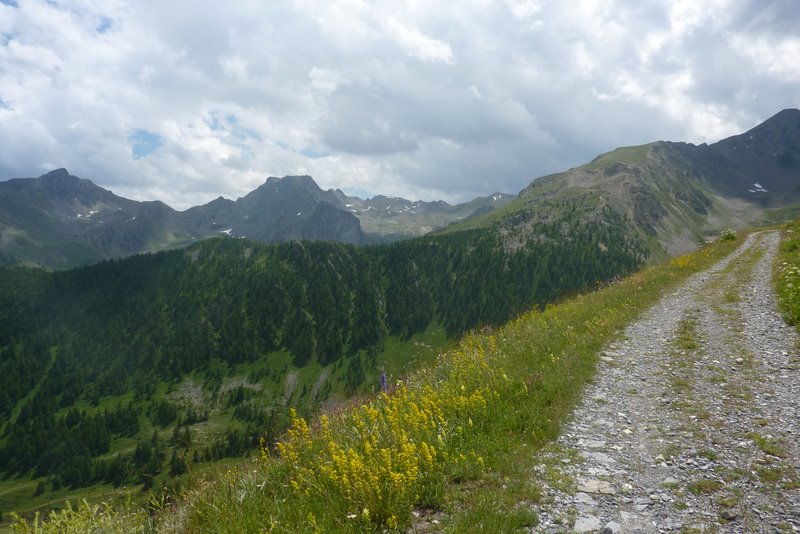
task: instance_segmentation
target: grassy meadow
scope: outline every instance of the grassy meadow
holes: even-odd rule
[[[689,275],[711,266],[742,243],[731,235],[692,253],[642,271],[608,286],[526,313],[500,328],[474,331],[431,363],[420,357],[421,369],[406,375],[402,367],[390,368],[392,359],[383,362],[391,378],[387,393],[363,394],[348,402],[324,408],[320,415],[307,419],[293,414],[290,428],[275,448],[264,445],[258,457],[194,475],[176,500],[151,500],[148,513],[134,506],[83,503],[49,515],[49,521],[17,519],[12,526],[13,532],[309,532],[366,532],[401,531],[420,521],[436,522],[448,532],[509,532],[537,524],[529,505],[541,497],[533,471],[535,452],[553,440],[592,377],[601,348],[619,336],[626,325]]]

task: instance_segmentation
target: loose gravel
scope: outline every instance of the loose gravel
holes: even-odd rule
[[[543,485],[543,501],[534,507],[541,522],[531,532],[800,532],[800,367],[796,331],[785,324],[778,312],[771,277],[779,240],[777,231],[752,234],[736,252],[705,272],[697,274],[626,329],[623,338],[603,351],[595,381],[588,386],[581,404],[555,444],[542,451],[532,479]]]

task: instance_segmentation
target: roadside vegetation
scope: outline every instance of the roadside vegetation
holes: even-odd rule
[[[784,229],[784,238],[781,244],[776,266],[776,276],[774,277],[779,305],[784,317],[789,324],[800,325],[800,220],[790,223],[786,223]]]
[[[708,267],[738,246],[740,240],[727,237],[696,252],[644,270],[601,289],[526,313],[497,330],[484,329],[466,336],[432,366],[386,387],[388,392],[360,400],[309,421],[294,414],[290,428],[275,448],[263,447],[257,458],[197,480],[176,502],[150,503],[157,517],[124,508],[82,506],[53,514],[50,522],[15,521],[15,532],[78,532],[80,527],[65,526],[70,517],[101,517],[109,524],[125,524],[124,531],[199,532],[367,532],[404,529],[416,522],[435,521],[456,532],[467,524],[473,532],[509,531],[535,525],[536,518],[526,505],[539,499],[533,468],[533,452],[552,440],[580,396],[584,384],[592,377],[599,351],[660,296],[693,273]]]

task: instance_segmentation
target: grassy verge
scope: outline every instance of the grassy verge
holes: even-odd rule
[[[796,326],[800,326],[800,221],[785,224],[784,237],[780,246],[776,267],[776,272],[774,278],[779,306],[787,322]]]
[[[533,452],[556,437],[560,427],[578,400],[584,385],[593,376],[598,352],[668,289],[727,255],[740,243],[736,239],[727,239],[657,267],[650,268],[602,290],[525,314],[497,331],[481,331],[465,337],[457,347],[441,355],[433,366],[412,375],[407,381],[390,385],[389,391],[361,404],[353,403],[308,423],[297,416],[276,451],[263,450],[260,458],[195,483],[178,505],[163,507],[157,527],[148,525],[141,513],[96,509],[97,514],[127,521],[125,531],[152,529],[167,532],[369,532],[405,529],[435,515],[440,527],[453,531],[506,532],[535,525],[536,518],[526,505],[539,498],[533,471]],[[26,532],[31,525],[19,522],[16,530]]]

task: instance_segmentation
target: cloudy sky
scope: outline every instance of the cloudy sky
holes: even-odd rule
[[[222,196],[235,199],[258,186],[270,175],[311,174],[323,188],[334,187],[362,197],[382,193],[414,199],[460,201],[498,191],[516,193],[536,177],[576,166],[612,148],[662,139],[709,142],[743,131],[787,107],[800,107],[800,3],[796,0],[439,0],[232,0],[226,3],[201,0],[0,0],[0,179],[37,176],[59,166],[132,199],[161,199],[180,210]]]

